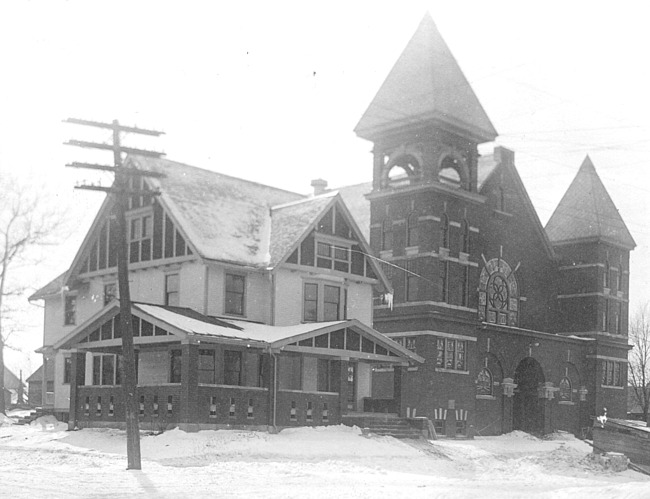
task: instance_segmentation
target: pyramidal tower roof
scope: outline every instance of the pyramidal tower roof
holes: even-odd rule
[[[591,159],[587,155],[577,174],[547,224],[546,229],[548,236],[553,243],[571,242],[582,240],[600,240],[622,246],[629,250],[633,249],[636,244],[597,173]]]
[[[355,133],[362,138],[372,140],[386,132],[413,124],[431,121],[437,121],[469,134],[473,139],[480,143],[494,140],[497,135],[496,131],[448,47],[442,38],[431,16],[427,13],[366,111],[355,128]]]

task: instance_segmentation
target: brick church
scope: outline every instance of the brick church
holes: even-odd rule
[[[427,360],[423,364],[375,369],[368,410],[400,411],[403,416],[428,416],[434,423],[439,435],[497,434],[515,429],[538,433],[561,429],[579,434],[606,406],[610,417],[624,417],[626,412],[629,253],[636,245],[588,156],[546,226],[541,224],[515,166],[514,153],[500,146],[489,155],[479,155],[478,145],[494,141],[498,134],[430,17],[426,16],[354,129],[358,136],[373,143],[373,179],[362,202],[360,185],[340,190],[359,220],[369,219],[369,241],[394,289],[394,295],[375,303],[374,327]]]

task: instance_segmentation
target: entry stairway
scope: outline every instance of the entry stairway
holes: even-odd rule
[[[18,425],[28,425],[40,417],[51,413],[44,410],[40,406],[30,411],[30,413],[26,415],[19,418],[16,423]]]
[[[416,425],[416,421],[400,417],[396,414],[388,413],[352,413],[342,416],[342,423],[348,426],[359,426],[364,434],[371,434],[385,436],[390,436],[401,439],[418,439],[427,438],[426,425],[421,425],[422,421],[417,421],[424,429],[419,429]]]

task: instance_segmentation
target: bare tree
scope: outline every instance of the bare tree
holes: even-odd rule
[[[50,238],[60,229],[63,218],[50,206],[46,206],[45,196],[35,191],[26,189],[15,179],[3,174],[0,180],[0,392],[0,413],[6,414],[4,391],[4,352],[11,329],[7,320],[14,310],[10,303],[14,298],[21,297],[26,292],[27,284],[21,279],[13,278],[11,272],[22,264],[33,263],[35,247],[51,243]]]
[[[643,413],[643,419],[648,423],[648,415],[650,404],[650,312],[648,302],[638,309],[630,323],[629,330],[629,339],[633,347],[629,355],[629,383],[633,390],[636,402],[641,406]]]

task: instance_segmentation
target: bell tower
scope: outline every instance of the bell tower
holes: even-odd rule
[[[476,194],[477,180],[478,144],[494,140],[497,133],[428,13],[422,20],[418,28],[355,128],[357,135],[374,143],[373,191],[401,188],[418,184],[440,184]]]

